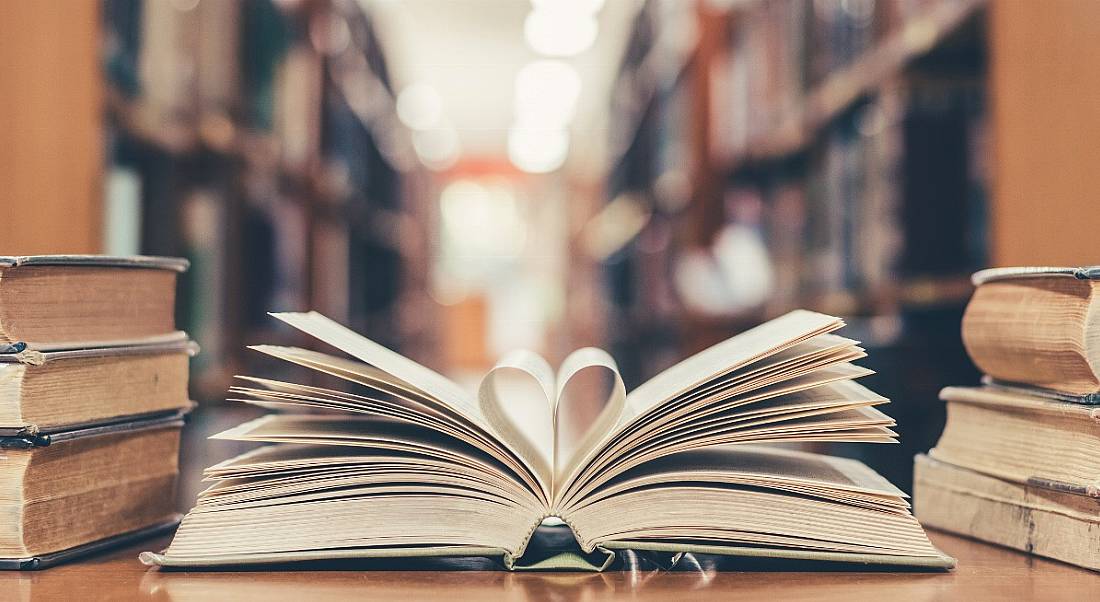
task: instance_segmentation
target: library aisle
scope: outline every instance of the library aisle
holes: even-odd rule
[[[470,387],[509,350],[533,349],[557,366],[572,349],[596,345],[614,356],[628,391],[684,357],[799,307],[839,316],[868,353],[866,385],[893,401],[885,411],[898,422],[898,446],[812,443],[806,449],[860,459],[903,490],[911,491],[914,454],[930,449],[944,427],[943,385],[980,382],[958,334],[974,271],[991,266],[1100,264],[1097,158],[1100,154],[1100,2],[965,0],[64,0],[0,4],[0,255],[91,253],[179,256],[191,262],[179,282],[175,319],[202,347],[191,363],[191,396],[197,401],[183,443],[179,509],[192,507],[205,468],[251,447],[206,437],[264,412],[226,399],[234,375],[246,374],[329,387],[342,387],[338,379],[276,362],[246,347],[258,344],[324,347],[269,316],[267,312],[315,310]],[[972,550],[965,540],[938,536],[981,560],[954,579],[967,596],[1050,587],[1070,596],[1073,579],[990,580],[1023,557]],[[169,582],[141,579],[147,596],[198,600],[212,581],[230,581],[232,595],[255,598],[272,592],[219,575]],[[676,575],[651,591],[701,587],[743,591],[750,583],[707,573],[696,583]],[[333,572],[333,598],[350,582],[387,595],[406,593],[392,578],[365,582]],[[627,586],[596,576],[567,584],[580,598]],[[542,585],[506,576],[513,598],[539,597]],[[907,593],[932,598],[954,591],[916,584]],[[12,592],[55,587],[22,578]],[[283,596],[315,591],[289,580]],[[868,577],[885,596],[892,591],[886,577]]]

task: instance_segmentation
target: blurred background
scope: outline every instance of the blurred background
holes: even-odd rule
[[[842,316],[869,351],[869,385],[890,398],[903,443],[896,446],[831,446],[821,450],[857,456],[908,490],[913,454],[934,444],[944,419],[939,387],[978,381],[957,334],[972,271],[989,265],[1099,263],[1096,157],[1100,157],[1100,3],[1083,0],[456,0],[62,0],[0,3],[0,253],[147,253],[188,257],[193,267],[181,278],[177,320],[203,347],[193,364],[192,394],[201,404],[188,435],[181,507],[190,507],[200,469],[235,452],[233,445],[203,438],[250,415],[250,409],[221,401],[234,373],[310,380],[244,349],[252,343],[310,344],[266,317],[269,310],[318,310],[433,368],[470,383],[510,348],[531,347],[557,363],[573,348],[595,344],[611,351],[631,388],[682,357],[798,306]]]

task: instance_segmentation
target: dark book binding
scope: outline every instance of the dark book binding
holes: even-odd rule
[[[68,425],[64,427],[45,430],[40,430],[35,427],[0,428],[0,449],[25,449],[48,446],[52,444],[75,439],[127,432],[134,432],[168,426],[182,426],[186,416],[196,404],[192,403],[187,408],[157,412],[136,416],[123,417],[102,422]]]
[[[131,344],[37,351],[24,342],[17,342],[0,346],[0,363],[18,363],[38,365],[57,360],[117,356],[166,354],[184,352],[193,357],[200,351],[197,343],[188,339],[184,331],[177,331],[166,336],[136,341]]]
[[[985,374],[982,378],[982,384],[990,388],[1002,390],[1006,392],[1036,397],[1054,401],[1093,406],[1100,406],[1100,393],[1090,393],[1079,395],[1072,394],[1036,386],[999,380]]]
[[[44,569],[80,557],[106,550],[131,544],[156,535],[169,532],[179,524],[182,516],[177,514],[165,521],[133,531],[59,551],[21,558],[0,558],[0,570],[33,570]]]
[[[34,256],[0,256],[0,268],[14,268],[22,266],[41,266],[45,265],[66,266],[114,267],[129,268],[160,269],[182,272],[186,271],[190,265],[186,259],[170,257],[150,256],[118,256],[96,255],[36,255]]]
[[[972,282],[976,287],[989,282],[1012,279],[1055,276],[1070,277],[1082,280],[1091,280],[1100,279],[1100,266],[1085,266],[1081,267],[1008,267],[985,269],[972,274]]]

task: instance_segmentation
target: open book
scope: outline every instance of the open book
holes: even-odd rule
[[[889,401],[852,381],[871,372],[850,363],[866,355],[856,342],[830,333],[844,325],[839,318],[797,310],[694,355],[627,394],[612,358],[594,347],[573,352],[554,373],[545,360],[528,351],[507,355],[484,377],[476,394],[316,313],[274,314],[282,321],[350,355],[354,360],[297,348],[257,346],[259,352],[351,381],[354,393],[250,377],[230,390],[236,400],[280,411],[214,436],[221,439],[275,443],[209,468],[204,474],[214,484],[203,492],[164,554],[142,554],[144,562],[180,568],[344,558],[412,556],[498,556],[510,568],[607,568],[618,549],[711,553],[949,568],[955,563],[935,548],[910,513],[905,494],[859,462],[761,445],[784,442],[894,442],[893,421],[874,407]],[[524,553],[538,527],[547,519],[565,521],[581,550],[525,562]]]

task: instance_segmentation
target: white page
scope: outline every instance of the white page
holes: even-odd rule
[[[692,356],[665,370],[627,395],[622,413],[617,423],[602,436],[598,444],[589,448],[583,456],[570,463],[570,468],[563,478],[562,486],[555,488],[554,505],[563,500],[586,465],[593,460],[606,445],[636,420],[654,410],[667,401],[719,376],[727,374],[764,357],[792,347],[815,336],[835,330],[843,326],[843,321],[834,317],[804,310],[795,310],[715,345]]]
[[[844,325],[838,318],[805,310],[796,310],[744,332],[700,352],[665,370],[642,385],[627,396],[625,420],[647,412],[654,407],[721,374],[730,372],[760,358],[790,347],[813,336],[835,330]]]
[[[449,379],[434,371],[362,336],[317,312],[304,313],[287,312],[270,314],[274,317],[379,369],[418,388],[476,423],[485,424],[486,420],[475,401],[474,396]]]

